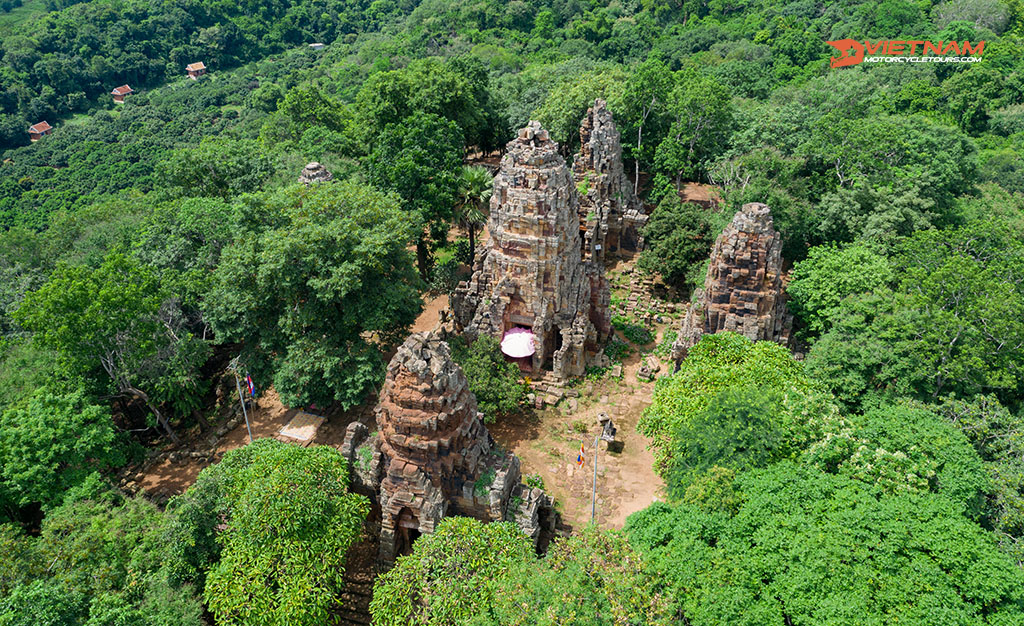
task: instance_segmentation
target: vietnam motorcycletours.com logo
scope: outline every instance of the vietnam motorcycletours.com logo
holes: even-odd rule
[[[851,66],[864,62],[885,63],[969,63],[980,62],[986,41],[980,41],[976,43],[951,41],[898,40],[860,41],[848,39],[825,42],[839,51],[840,57],[830,57],[832,68]]]

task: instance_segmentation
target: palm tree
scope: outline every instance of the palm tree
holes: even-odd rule
[[[492,184],[493,178],[488,170],[484,167],[467,165],[462,168],[459,186],[459,199],[456,209],[456,222],[467,230],[469,241],[470,266],[475,259],[475,235],[477,230],[481,228],[486,219],[483,208],[488,205],[492,192]]]

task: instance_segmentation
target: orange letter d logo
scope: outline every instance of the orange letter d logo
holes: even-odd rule
[[[829,45],[837,49],[840,53],[840,58],[830,57],[831,65],[832,68],[841,67],[859,64],[863,61],[865,53],[864,47],[861,43],[851,39],[844,39],[840,40],[825,42]]]

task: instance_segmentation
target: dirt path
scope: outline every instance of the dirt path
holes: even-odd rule
[[[210,464],[208,458],[188,458],[174,463],[166,458],[146,469],[144,477],[139,483],[148,493],[173,495],[181,493],[193,483],[201,470]],[[287,423],[295,413],[296,409],[287,409],[281,403],[276,391],[270,389],[258,399],[256,410],[249,413],[253,439],[273,437],[283,425]],[[206,445],[213,447],[215,460],[219,460],[227,451],[244,446],[248,443],[248,433],[244,421],[217,440],[207,438]]]
[[[584,381],[575,388],[580,397],[563,399],[559,406],[501,420],[490,427],[492,435],[499,444],[517,454],[521,458],[523,475],[538,474],[544,479],[545,488],[560,503],[563,520],[575,528],[584,525],[591,520],[591,498],[594,481],[594,439],[599,434],[598,413],[607,413],[617,427],[617,437],[624,444],[620,453],[600,449],[597,455],[597,491],[595,522],[605,528],[622,528],[628,516],[663,498],[664,483],[653,469],[653,455],[648,449],[649,440],[635,430],[643,409],[650,405],[654,384],[637,380],[636,373],[640,364],[640,354],[634,354],[624,361],[621,381],[607,377],[598,381]],[[582,442],[586,452],[584,464],[580,467],[576,462]]]
[[[411,333],[422,332],[432,331],[438,325],[440,312],[447,309],[449,304],[447,295],[443,294],[432,298],[428,296],[424,296],[424,309],[414,323],[411,329]]]

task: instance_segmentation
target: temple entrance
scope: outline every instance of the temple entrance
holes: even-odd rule
[[[548,333],[546,338],[543,369],[546,371],[553,371],[553,358],[555,353],[562,348],[562,335],[561,330],[557,327],[553,327]]]
[[[413,544],[420,535],[418,518],[408,507],[404,507],[399,513],[396,525],[396,556],[403,556],[411,554]]]

